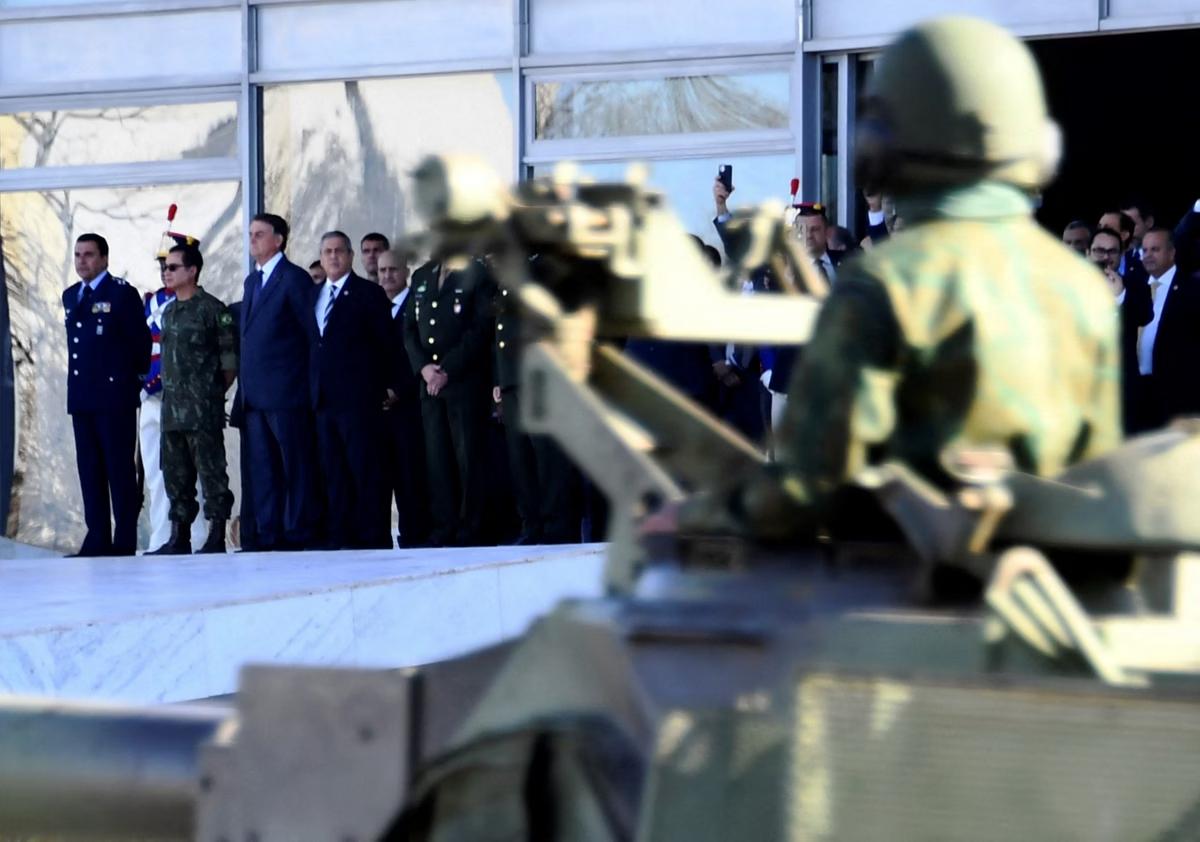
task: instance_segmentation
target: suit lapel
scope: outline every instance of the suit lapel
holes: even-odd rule
[[[1155,340],[1155,354],[1162,345],[1161,341],[1165,335],[1169,334],[1170,327],[1175,320],[1174,314],[1184,306],[1179,300],[1185,295],[1184,284],[1177,267],[1176,272],[1167,291],[1167,295],[1160,318]]]
[[[337,322],[341,322],[342,318],[341,311],[345,310],[349,304],[348,299],[352,292],[357,291],[357,284],[358,278],[355,274],[351,273],[341,288],[334,302],[334,305],[330,313],[329,321],[326,326],[325,330],[327,335]]]
[[[106,302],[111,300],[107,294],[110,288],[114,285],[111,274],[106,274],[102,281],[95,287],[92,293],[91,302],[93,305],[100,302]],[[81,296],[83,288],[82,282],[80,282],[80,286],[75,292],[75,300],[71,306],[70,315],[76,318],[77,312],[82,303]]]
[[[271,274],[262,288],[254,291],[250,307],[250,312],[246,320],[247,327],[253,321],[262,310],[270,299],[275,296],[278,289],[282,284],[282,278],[284,267],[288,261],[284,256],[276,265]],[[251,276],[251,286],[253,286],[255,278]]]
[[[64,297],[64,301],[67,305],[67,313],[70,318],[75,318],[82,303],[81,298],[84,287],[82,280],[68,289]]]

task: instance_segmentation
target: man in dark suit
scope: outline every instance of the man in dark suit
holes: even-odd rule
[[[1120,210],[1110,210],[1102,213],[1097,228],[1107,228],[1118,231],[1121,237],[1123,252],[1116,270],[1125,280],[1127,287],[1144,281],[1146,277],[1140,256],[1139,244],[1134,240],[1136,224],[1132,217]]]
[[[1152,311],[1150,321],[1141,328],[1136,337],[1138,376],[1132,432],[1155,429],[1176,417],[1200,414],[1200,305],[1200,274],[1186,275],[1175,265],[1174,234],[1167,228],[1152,228],[1145,233],[1142,247]]]
[[[804,244],[812,261],[813,269],[830,284],[837,280],[837,268],[844,258],[844,253],[827,249],[828,222],[823,206],[818,203],[802,203],[795,207],[796,214],[792,223],[793,235]],[[793,371],[799,350],[798,346],[783,346],[764,351],[765,365],[770,374],[765,384],[771,396],[770,415],[771,425],[774,430],[781,424]]]
[[[280,216],[260,212],[250,224],[250,251],[257,268],[245,278],[241,324],[241,351],[239,375],[244,416],[243,437],[248,450],[258,548],[262,550],[301,549],[314,545],[318,511],[313,429],[308,373],[311,343],[316,334],[314,324],[314,285],[307,271],[289,261],[284,254],[288,235],[288,225]]]
[[[464,258],[451,258],[429,262],[413,273],[412,307],[405,310],[405,344],[412,370],[422,378],[421,405],[434,529],[430,544],[470,546],[479,540],[485,491],[482,469],[488,391],[491,368],[487,353],[490,343],[494,283],[484,263]]]
[[[1126,436],[1138,431],[1139,380],[1137,350],[1137,338],[1141,330],[1152,318],[1152,307],[1148,287],[1143,279],[1128,287],[1117,270],[1124,252],[1119,232],[1109,228],[1101,228],[1092,235],[1087,254],[1088,258],[1104,275],[1119,307],[1121,358],[1121,393],[1123,428]]]
[[[889,199],[885,200],[883,194],[878,192],[864,191],[863,196],[867,206],[867,218],[866,235],[860,242],[860,248],[867,249],[880,245],[889,238],[896,218],[894,202]]]
[[[140,401],[141,380],[149,369],[152,341],[140,294],[123,280],[108,274],[108,244],[103,237],[90,232],[79,237],[74,246],[74,264],[80,281],[67,288],[62,295],[68,350],[67,411],[71,415],[87,533],[78,556],[134,555],[136,551],[136,522],[141,504],[134,459],[137,438],[137,412]]]
[[[384,413],[385,436],[388,453],[388,469],[385,487],[394,498],[397,510],[399,532],[397,543],[400,548],[422,547],[428,543],[430,531],[429,499],[420,394],[424,389],[424,382],[412,369],[404,343],[405,309],[411,305],[407,256],[392,249],[379,254],[377,265],[380,285],[390,300],[390,355],[393,359],[391,395]]]
[[[339,230],[322,235],[319,255],[327,278],[317,294],[312,315],[315,332],[310,368],[310,389],[315,417],[327,516],[327,548],[391,549],[388,496],[384,488],[384,466],[378,448],[383,438],[383,406],[389,401],[390,365],[390,302],[380,286],[351,272],[354,254],[349,237]]]

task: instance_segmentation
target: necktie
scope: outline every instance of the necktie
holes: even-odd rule
[[[329,294],[322,318],[321,327],[321,334],[323,335],[325,331],[336,299],[338,294],[338,287],[329,282]]]
[[[258,269],[255,274],[256,274],[257,287],[261,288],[265,283],[266,279],[262,270]]]
[[[817,259],[813,261],[814,267],[820,276],[827,282],[829,281],[829,275],[824,264],[824,259]]]
[[[92,298],[94,293],[90,285],[85,282],[82,288],[79,300],[80,304],[87,304]]]

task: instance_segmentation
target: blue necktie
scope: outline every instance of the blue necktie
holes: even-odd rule
[[[321,325],[321,335],[323,335],[327,327],[330,316],[336,299],[338,294],[338,288],[330,282],[330,294],[325,308]]]

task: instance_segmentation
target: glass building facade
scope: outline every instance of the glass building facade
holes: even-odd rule
[[[1195,0],[919,1],[898,4],[871,0],[296,0],[0,0],[0,234],[7,277],[7,343],[11,351],[11,422],[0,423],[0,449],[13,456],[7,535],[58,549],[75,546],[83,529],[65,395],[66,352],[59,295],[75,279],[70,258],[73,237],[92,229],[108,237],[113,270],[147,293],[159,286],[154,258],[170,203],[180,206],[174,228],[202,238],[206,260],[203,284],[228,302],[237,299],[246,266],[245,221],[260,208],[280,213],[293,223],[291,258],[305,265],[315,258],[319,233],[339,227],[356,239],[370,230],[398,236],[415,226],[407,175],[425,154],[458,152],[483,157],[507,180],[528,177],[571,159],[599,178],[620,177],[631,162],[646,162],[651,183],[664,190],[691,230],[713,244],[711,186],[719,164],[733,164],[736,204],[787,198],[789,179],[800,178],[802,198],[825,201],[844,225],[860,212],[852,172],[854,107],[876,51],[903,26],[931,14],[952,11],[985,15],[1028,37],[1044,37],[1196,26]]]

